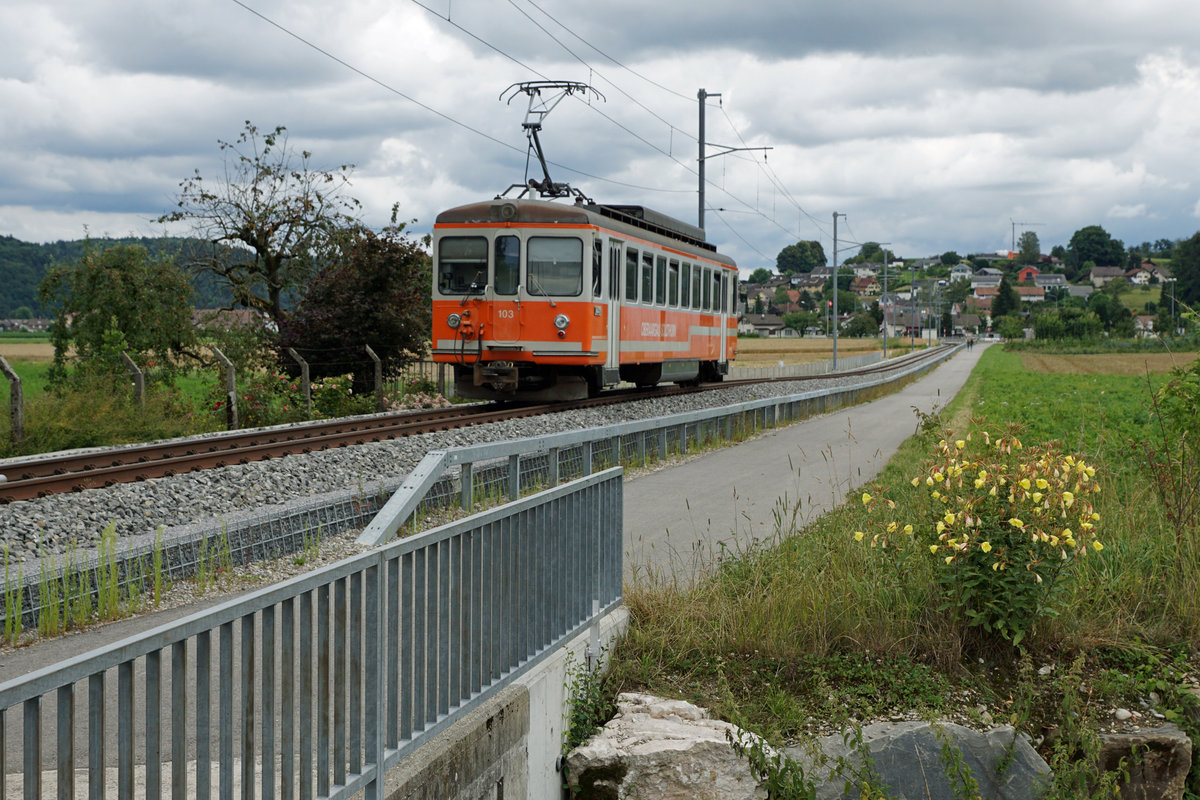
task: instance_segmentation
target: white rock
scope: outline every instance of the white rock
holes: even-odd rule
[[[621,694],[618,699],[618,715],[587,743],[568,754],[568,778],[572,788],[593,788],[628,800],[764,800],[767,794],[752,774],[746,759],[735,753],[727,738],[727,732],[736,737],[750,736],[730,723],[709,719],[705,710],[684,701],[674,701],[641,694]]]
[[[1129,710],[1122,708],[1117,708],[1114,713],[1114,717],[1119,721],[1126,721],[1132,718],[1133,714]]]

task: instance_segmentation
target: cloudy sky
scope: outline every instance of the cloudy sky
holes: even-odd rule
[[[350,193],[363,203],[366,222],[382,225],[393,204],[426,231],[438,210],[492,196],[527,176],[523,96],[506,105],[500,95],[514,81],[551,79],[590,82],[605,100],[566,98],[546,120],[543,138],[554,180],[567,181],[598,201],[645,204],[693,223],[697,217],[697,90],[722,94],[708,100],[706,140],[717,145],[774,149],[733,153],[707,161],[707,236],[746,269],[772,264],[781,247],[801,239],[818,239],[831,255],[835,211],[841,257],[863,240],[886,241],[899,256],[1004,250],[1023,229],[1036,232],[1046,252],[1086,225],[1100,225],[1127,244],[1189,236],[1200,229],[1200,13],[1193,0],[1010,0],[1002,3],[953,0],[753,0],[736,4],[699,0],[340,0],[124,0],[6,0],[0,7],[0,233],[30,241],[168,233],[152,219],[174,207],[180,181],[198,170],[208,180],[224,174],[218,140],[234,141],[247,119],[264,129],[286,125],[292,146],[311,150],[316,167],[356,164]]]

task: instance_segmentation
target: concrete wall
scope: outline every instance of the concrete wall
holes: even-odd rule
[[[480,706],[421,748],[386,777],[385,796],[391,800],[545,800],[562,797],[562,777],[557,768],[566,722],[568,652],[578,665],[589,652],[594,655],[608,647],[624,630],[629,616],[626,608],[618,607]]]

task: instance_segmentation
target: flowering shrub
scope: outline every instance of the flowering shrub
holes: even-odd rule
[[[1015,434],[999,435],[983,431],[964,439],[940,441],[920,474],[911,480],[916,490],[914,502],[901,504],[865,491],[860,499],[868,511],[871,531],[855,531],[854,538],[898,560],[920,557],[934,560],[934,573],[945,600],[940,609],[958,613],[967,624],[1019,644],[1039,617],[1056,615],[1056,594],[1071,574],[1073,560],[1104,549],[1095,532],[1100,519],[1089,498],[1100,491],[1094,466],[1051,445],[1025,450]]]
[[[314,414],[320,417],[330,418],[368,414],[377,410],[374,395],[355,395],[353,388],[353,375],[346,375],[328,377],[311,383],[311,392]]]
[[[305,403],[299,387],[289,376],[264,373],[256,373],[247,382],[240,385],[237,400],[239,422],[242,427],[258,427],[302,420],[305,416]],[[225,412],[226,398],[222,383],[209,392],[208,405],[216,414],[223,416]]]

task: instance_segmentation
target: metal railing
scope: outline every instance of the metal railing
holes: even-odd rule
[[[383,774],[425,741],[552,652],[621,600],[622,470],[611,469],[371,551],[0,685],[0,776],[19,781],[24,798],[42,797],[52,783],[59,797],[72,797],[86,782],[88,797],[134,797],[135,787],[147,797],[210,797],[215,783],[220,797],[292,798],[382,796]],[[19,776],[9,775],[10,751],[19,754]]]
[[[480,497],[516,499],[528,486],[545,486],[619,464],[638,465],[686,453],[698,446],[738,438],[757,431],[870,399],[885,391],[889,384],[910,379],[938,365],[958,350],[949,347],[940,353],[914,358],[906,367],[897,363],[897,371],[849,386],[822,389],[631,422],[529,438],[430,451],[407,476],[376,518],[364,528],[358,542],[371,546],[390,540],[406,522],[421,514],[456,506],[470,511]]]

